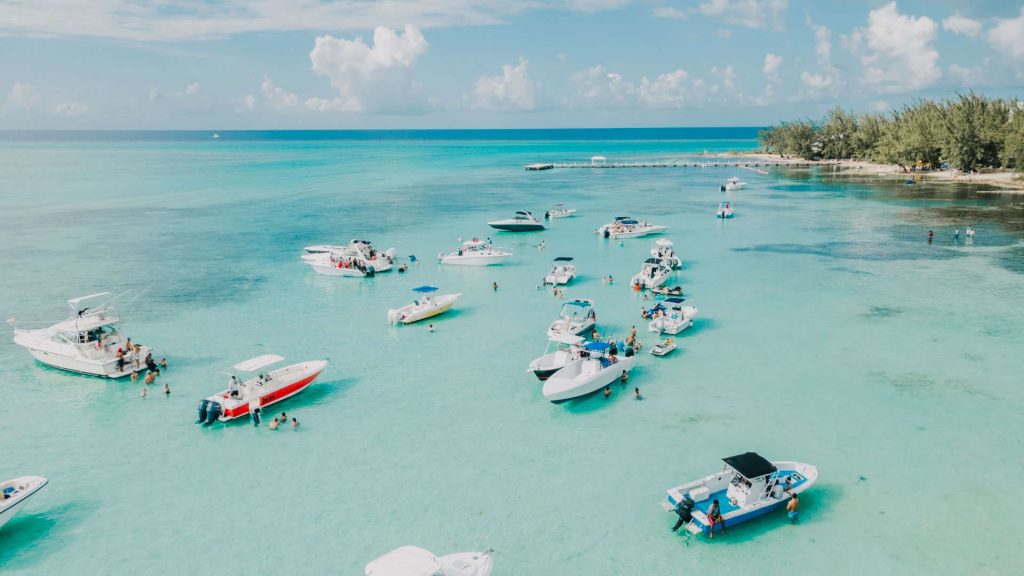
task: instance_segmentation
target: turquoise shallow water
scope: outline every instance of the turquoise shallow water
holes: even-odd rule
[[[560,159],[645,159],[753,146],[748,136],[710,132],[683,137],[655,134],[507,137],[379,138],[113,137],[9,138],[0,143],[0,313],[6,320],[60,319],[66,298],[101,290],[149,290],[122,311],[127,334],[169,356],[171,396],[139,398],[139,386],[69,375],[41,367],[6,337],[0,343],[0,478],[39,473],[52,481],[0,535],[0,568],[5,573],[361,574],[365,562],[399,545],[416,544],[440,553],[494,547],[496,574],[661,574],[713,569],[725,573],[1012,573],[1024,563],[1021,515],[1024,343],[1021,200],[974,190],[874,185],[810,171],[739,172],[750,187],[724,196],[717,188],[734,170],[572,170],[526,173],[523,163]],[[625,284],[646,256],[654,238],[608,242],[590,232],[622,212],[665,223],[686,265],[678,278],[701,315],[673,358],[643,356],[630,380],[646,397],[638,403],[626,390],[556,406],[544,401],[525,365],[545,348],[544,332],[560,303],[536,286],[556,255],[576,256],[581,276],[566,294],[595,299],[602,332],[625,336],[643,302]],[[718,470],[720,457],[746,451],[817,464],[822,479],[803,500],[800,527],[776,513],[708,542],[669,533],[674,517],[659,508],[665,488]],[[239,360],[267,351],[298,361],[329,355],[333,365],[311,389],[280,407],[304,423],[299,431],[234,426],[194,427],[196,401],[223,386],[221,372]],[[440,268],[434,257],[460,238],[489,233],[484,223],[523,207],[539,213],[559,201],[579,208],[579,216],[534,235],[489,234],[517,254],[509,265],[484,269]],[[422,260],[406,276],[390,273],[367,281],[318,277],[297,260],[303,245],[364,237]],[[431,335],[424,326],[387,327],[385,311],[411,301],[410,288],[428,282],[465,295]],[[950,230],[955,223],[979,229],[974,245],[954,244]],[[723,196],[733,200],[737,218],[723,223],[712,216]]]

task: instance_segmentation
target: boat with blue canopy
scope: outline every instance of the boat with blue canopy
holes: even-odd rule
[[[559,314],[559,318],[552,322],[547,331],[547,336],[551,338],[559,334],[572,335],[584,335],[591,331],[596,324],[596,314],[593,301],[585,299],[573,299],[563,304]]]
[[[408,324],[420,321],[443,313],[449,310],[462,293],[438,295],[434,294],[439,288],[425,285],[414,288],[413,291],[420,296],[412,303],[397,309],[389,310],[387,316],[390,324]]]
[[[572,361],[549,377],[543,386],[543,396],[549,401],[557,403],[591,394],[620,379],[622,374],[631,370],[635,362],[635,356],[612,354],[611,344],[604,342],[590,342],[582,346],[578,359]]]

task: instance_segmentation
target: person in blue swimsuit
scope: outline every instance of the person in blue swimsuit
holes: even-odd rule
[[[791,498],[786,507],[790,521],[793,525],[794,524],[798,523],[798,510],[799,502],[797,493],[791,491]]]

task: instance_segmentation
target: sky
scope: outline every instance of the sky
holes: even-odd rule
[[[952,97],[967,90],[994,97],[1024,97],[1024,2],[1011,0],[855,1],[851,0],[303,0],[0,0],[0,129],[315,129],[759,126],[796,118],[818,117],[837,105],[859,112],[888,111],[922,97]]]

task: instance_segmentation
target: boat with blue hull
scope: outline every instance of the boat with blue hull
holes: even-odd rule
[[[812,486],[818,478],[818,469],[813,465],[791,461],[768,461],[753,451],[723,459],[725,466],[721,472],[668,489],[663,508],[680,516],[674,530],[684,524],[691,534],[706,534],[742,523],[785,506],[793,494],[800,494]],[[721,518],[714,522],[709,517],[709,512],[717,501]]]

